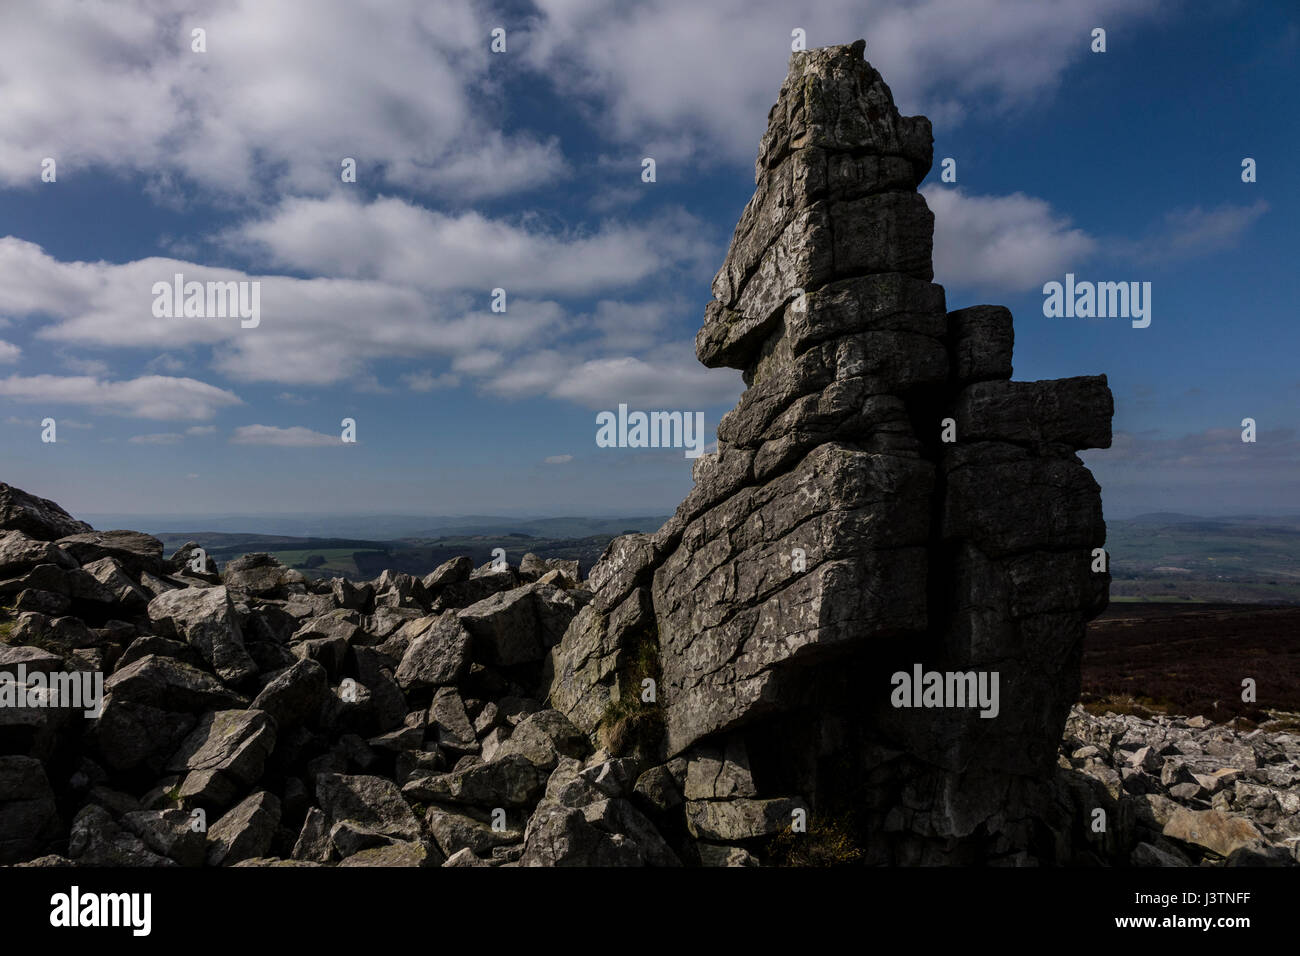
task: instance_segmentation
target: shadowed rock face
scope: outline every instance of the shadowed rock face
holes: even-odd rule
[[[1030,839],[1070,705],[1077,697],[1083,627],[1106,606],[1109,575],[1091,568],[1105,537],[1098,486],[1074,451],[1110,445],[1113,402],[1104,377],[1010,383],[1013,334],[1010,312],[992,305],[947,312],[943,288],[930,281],[933,217],[916,188],[932,166],[932,137],[928,119],[899,116],[888,87],[864,58],[863,42],[794,54],[758,154],[755,194],[742,214],[695,344],[703,364],[743,369],[748,390],[718,426],[719,452],[696,462],[694,489],[660,533],[620,539],[591,574],[598,598],[587,613],[584,667],[604,663],[608,697],[636,691],[619,687],[616,628],[598,619],[649,595],[657,637],[666,752],[693,765],[722,748],[752,783],[737,807],[689,806],[688,820],[710,820],[706,838],[723,842],[785,828],[791,816],[755,801],[802,800],[816,816],[849,816],[872,861],[910,863],[981,861],[1039,852]],[[979,707],[894,707],[892,674],[925,670],[997,673],[997,716],[981,717]]]

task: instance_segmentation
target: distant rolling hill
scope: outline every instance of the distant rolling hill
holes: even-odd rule
[[[197,529],[204,533],[301,538],[336,538],[377,540],[424,539],[456,535],[502,535],[520,533],[543,538],[577,538],[600,534],[615,535],[628,531],[653,532],[661,527],[668,516],[598,517],[427,516],[380,515],[227,515],[205,516],[99,514],[78,514],[98,529],[130,529],[157,535],[183,535]]]
[[[1112,600],[1140,600],[1199,602],[1300,603],[1300,517],[1250,516],[1211,518],[1174,514],[1149,514],[1126,520],[1107,520],[1107,549],[1111,558]]]
[[[505,549],[507,560],[516,565],[528,551],[544,558],[577,559],[584,574],[599,557],[611,539],[623,533],[657,530],[667,518],[564,518],[518,519],[487,517],[457,519],[454,525],[426,527],[420,535],[386,540],[343,537],[319,537],[204,530],[194,531],[153,531],[170,553],[188,541],[197,542],[222,566],[232,559],[251,552],[270,552],[281,562],[314,577],[345,577],[357,580],[372,579],[387,569],[423,575],[454,556],[469,555],[477,565],[488,562],[497,548]]]

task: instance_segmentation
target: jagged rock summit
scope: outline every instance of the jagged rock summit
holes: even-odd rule
[[[704,365],[742,368],[748,389],[718,426],[719,452],[696,462],[694,490],[658,534],[618,541],[591,577],[601,584],[582,633],[566,635],[552,693],[564,702],[575,661],[616,674],[615,650],[652,639],[657,651],[666,754],[694,766],[722,755],[745,771],[743,787],[687,795],[688,819],[701,838],[730,842],[785,827],[799,806],[815,821],[851,829],[873,862],[915,863],[1016,861],[1044,855],[1034,841],[1067,712],[1077,695],[1083,626],[1106,606],[1109,575],[1092,567],[1105,538],[1098,486],[1074,451],[1110,445],[1113,404],[1104,376],[1011,383],[1013,329],[1009,311],[992,305],[947,312],[943,288],[930,281],[933,218],[917,188],[932,164],[929,120],[902,116],[860,42],[795,54],[759,149],[755,192],[740,219],[695,345]],[[996,715],[972,706],[895,707],[892,676],[916,669],[996,680]],[[582,726],[590,691],[569,710]],[[610,679],[610,698],[637,691]]]

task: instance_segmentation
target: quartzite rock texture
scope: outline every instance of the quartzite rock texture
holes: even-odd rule
[[[553,695],[579,724],[591,722],[591,687],[572,687],[575,673],[600,686],[599,701],[641,692],[626,662],[640,655],[620,635],[629,618],[656,635],[665,756],[683,758],[689,770],[724,753],[743,770],[744,786],[687,799],[692,830],[723,844],[788,827],[792,806],[808,806],[812,824],[851,821],[869,861],[886,863],[1013,862],[1043,855],[1033,840],[1067,713],[1077,694],[1083,628],[1108,602],[1100,489],[1074,452],[1110,444],[1113,403],[1104,376],[1011,383],[1013,328],[1009,311],[992,305],[949,312],[931,265],[933,217],[917,187],[932,166],[930,121],[901,115],[859,43],[795,53],[758,152],[755,194],[742,214],[695,343],[703,364],[741,369],[748,388],[718,427],[718,452],[696,462],[694,489],[659,534],[619,540],[591,574],[597,595],[559,647]],[[891,704],[892,675],[915,667],[941,672],[997,672],[1000,702],[996,717],[970,707],[902,708]]]

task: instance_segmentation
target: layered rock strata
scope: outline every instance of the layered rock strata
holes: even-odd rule
[[[876,862],[921,863],[1011,860],[1033,851],[1034,824],[1068,709],[1076,698],[1083,627],[1108,601],[1100,489],[1074,452],[1109,445],[1112,401],[1104,376],[1012,383],[1012,319],[1004,307],[980,306],[947,312],[943,288],[931,281],[932,214],[916,188],[932,166],[932,135],[925,117],[903,117],[858,43],[795,54],[758,151],[755,194],[741,216],[695,343],[701,363],[742,369],[748,389],[718,427],[719,451],[696,462],[695,488],[657,535],[621,539],[591,574],[597,597],[562,643],[553,694],[582,727],[606,701],[639,691],[619,684],[619,649],[638,646],[653,632],[660,673],[665,755],[695,764],[728,753],[745,781],[725,794],[704,791],[688,805],[690,819],[744,819],[696,829],[726,840],[790,824],[771,801],[785,801],[855,830]],[[892,676],[927,671],[996,674],[1001,703],[995,717],[968,707],[901,708],[891,705]]]

